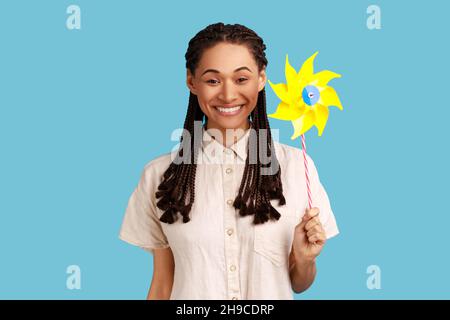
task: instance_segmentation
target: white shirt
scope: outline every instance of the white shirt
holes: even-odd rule
[[[280,207],[277,200],[270,201],[282,216],[278,221],[270,220],[264,224],[252,225],[253,216],[240,217],[238,211],[232,205],[240,186],[247,155],[246,150],[250,129],[234,144],[228,148],[210,137],[210,133],[203,128],[203,138],[200,152],[201,164],[197,164],[195,187],[195,200],[190,213],[191,220],[187,223],[182,223],[181,214],[175,223],[167,224],[159,221],[163,211],[157,207],[155,193],[165,171],[171,163],[176,151],[159,156],[146,164],[138,184],[129,200],[119,235],[120,239],[154,253],[153,249],[171,247],[175,263],[174,281],[170,299],[285,299],[292,300],[293,296],[288,267],[289,254],[292,246],[294,228],[300,222],[308,203],[302,150],[274,141],[274,146],[281,171],[282,184],[286,205]],[[313,160],[307,155],[313,206],[319,208],[320,212],[319,216],[325,230],[327,239],[339,233],[327,194],[321,183]]]

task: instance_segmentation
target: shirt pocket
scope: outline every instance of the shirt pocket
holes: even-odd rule
[[[254,228],[254,244],[253,248],[256,253],[277,267],[283,267],[288,263],[289,255],[292,244],[293,236],[295,227],[299,222],[299,216],[294,209],[286,206],[276,207],[277,211],[280,212],[281,216],[279,220],[269,220],[263,224],[255,225]]]

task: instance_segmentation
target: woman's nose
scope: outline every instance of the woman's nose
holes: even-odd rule
[[[237,96],[237,91],[233,83],[225,82],[222,87],[219,96],[220,99],[226,103],[227,103],[231,102],[235,100]]]

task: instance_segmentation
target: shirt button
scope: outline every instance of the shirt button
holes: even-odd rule
[[[229,228],[231,229],[227,229],[227,233],[228,235],[232,235],[233,233],[233,229]]]
[[[233,203],[233,201],[234,200],[231,199],[227,200],[227,204],[230,205],[234,204]]]
[[[231,271],[235,271],[236,270],[236,266],[235,265],[231,265],[230,268]]]
[[[232,170],[231,168],[227,168],[226,171],[227,174],[229,174],[233,171]]]
[[[228,149],[225,149],[225,153],[229,155],[232,153],[232,150]]]

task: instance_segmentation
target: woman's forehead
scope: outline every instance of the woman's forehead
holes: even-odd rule
[[[237,71],[246,70],[243,66],[250,70],[250,72],[255,72],[257,68],[256,63],[248,48],[244,45],[240,44],[221,43],[207,49],[203,53],[199,63],[199,75],[203,74],[208,69],[212,69],[222,73],[227,73],[231,74]]]

